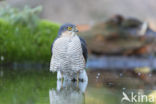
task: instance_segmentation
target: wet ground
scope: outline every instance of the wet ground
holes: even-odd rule
[[[79,84],[76,82],[62,81],[64,82],[58,81],[56,79],[56,73],[52,73],[45,69],[25,69],[23,70],[19,69],[15,69],[1,68],[0,71],[0,104],[155,104],[156,96],[156,86],[155,88],[156,82],[156,73],[152,72],[147,74],[139,74],[132,71],[126,71],[122,70],[118,71],[112,70],[88,70],[87,72],[89,80],[87,84],[87,82],[79,82]],[[124,99],[127,95],[128,99]]]

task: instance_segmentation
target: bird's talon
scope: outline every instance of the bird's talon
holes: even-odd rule
[[[74,78],[74,79],[71,80],[74,82],[78,81]]]
[[[79,79],[80,82],[84,82],[84,80],[83,79]]]

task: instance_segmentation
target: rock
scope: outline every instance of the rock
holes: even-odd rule
[[[154,46],[156,38],[156,32],[152,31],[146,22],[141,22],[140,20],[133,18],[125,18],[120,15],[115,15],[107,21],[105,22],[98,23],[91,27],[91,29],[87,31],[81,32],[80,31],[80,36],[84,38],[87,42],[89,52],[93,54],[100,55],[148,55],[152,53],[152,52],[156,52],[156,47]]]

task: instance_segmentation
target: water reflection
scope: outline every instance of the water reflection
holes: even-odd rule
[[[62,83],[59,79],[57,82],[57,89],[55,90],[53,89],[49,90],[50,104],[85,104],[85,93],[87,86],[88,82],[79,82],[79,84],[76,83],[78,82],[73,82],[68,80],[64,80],[63,83],[62,85]]]

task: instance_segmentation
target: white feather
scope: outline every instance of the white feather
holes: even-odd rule
[[[82,70],[84,70],[85,66],[85,62],[82,52],[81,44],[80,40],[78,36],[74,34],[66,36],[65,36],[58,38],[55,42],[53,46],[53,50],[52,51],[53,53],[50,64],[50,70],[54,72],[55,71],[59,71],[65,75],[63,76],[73,77],[75,73],[76,74]]]

